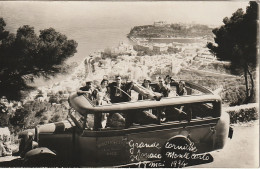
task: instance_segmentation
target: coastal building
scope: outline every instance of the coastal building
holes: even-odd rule
[[[137,54],[138,53],[134,50],[133,46],[128,44],[124,42],[120,42],[118,46],[114,48],[108,48],[104,49],[104,52],[101,52],[101,58],[108,58],[110,57],[115,58],[120,55],[136,56]]]
[[[183,44],[184,43],[175,42],[171,42],[173,43],[168,44],[173,47],[182,46]]]
[[[126,55],[135,56],[138,54],[136,53],[138,52],[134,51],[133,46],[128,44],[124,42],[120,42],[118,46],[112,50],[112,53],[116,55]]]
[[[138,45],[134,45],[134,50],[139,51],[144,51],[149,52],[147,51],[152,50],[152,47],[150,45],[146,44],[136,44]]]
[[[181,47],[171,46],[169,46],[167,51],[173,53],[177,53],[181,52]]]
[[[212,62],[216,60],[216,59],[217,58],[212,55],[197,55],[194,59],[194,60],[199,61],[208,62]]]
[[[196,61],[211,62],[216,61],[217,59],[215,55],[214,57],[214,55],[210,53],[208,49],[203,49],[203,50],[198,52],[194,59]]]
[[[165,26],[166,24],[166,22],[164,21],[156,21],[155,23],[154,21],[154,26],[157,27]]]
[[[133,51],[133,46],[131,45],[126,44],[128,43],[120,42],[118,46],[119,47],[114,48],[114,53],[118,54],[121,53],[131,53],[132,49]]]
[[[188,47],[190,48],[185,48],[183,51],[183,56],[186,57],[195,57],[197,53],[196,49],[197,50],[196,48]]]
[[[164,44],[157,44],[153,45],[153,51],[156,52],[164,52],[168,50],[168,46]]]

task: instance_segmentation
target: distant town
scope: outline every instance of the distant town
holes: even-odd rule
[[[206,46],[207,42],[213,41],[213,35],[210,35],[206,32],[203,36],[193,37],[182,36],[174,37],[169,37],[171,36],[161,38],[155,37],[156,38],[146,37],[139,37],[130,32],[128,37],[132,42],[132,44],[128,44],[124,42],[120,42],[118,46],[113,48],[107,48],[103,50],[94,52],[95,53],[90,54],[90,58],[86,58],[85,62],[86,66],[86,74],[91,75],[93,73],[96,79],[100,75],[109,75],[109,72],[119,72],[127,77],[127,79],[134,79],[138,80],[148,76],[155,78],[161,74],[178,74],[181,69],[197,69],[199,66],[214,63],[229,65],[229,62],[218,61],[216,57],[209,50]],[[168,27],[174,24],[166,24],[166,22],[161,21],[159,22],[155,22],[151,27]],[[191,25],[182,25],[182,27],[186,29],[195,27]],[[212,30],[207,27],[207,29]]]
[[[91,79],[98,85],[103,78],[103,76],[107,76],[109,79],[113,79],[115,74],[121,74],[124,80],[136,80],[140,82],[148,76],[153,80],[156,81],[158,77],[168,74],[172,75],[177,80],[185,77],[178,75],[181,72],[185,71],[202,73],[214,76],[231,77],[230,73],[222,66],[231,64],[229,62],[219,61],[217,59],[209,50],[206,45],[209,40],[213,41],[213,35],[202,35],[204,36],[192,37],[182,36],[176,37],[156,38],[152,38],[132,36],[127,36],[132,42],[131,44],[124,42],[119,42],[118,46],[104,49],[96,51],[88,55],[85,59],[68,78],[64,80],[47,87],[48,86],[39,87],[37,91],[30,93],[26,100],[34,100],[35,96],[37,96],[40,91],[47,96],[37,98],[46,101],[52,94],[50,93],[56,93],[59,91],[63,91],[63,97],[59,97],[62,101],[67,99],[69,93],[76,90],[78,88],[83,84],[86,78]],[[153,27],[162,27],[167,26],[166,22],[154,22]],[[186,25],[187,27],[193,27],[190,25]],[[212,68],[212,65],[218,65],[216,66]],[[198,76],[191,78],[198,78]]]

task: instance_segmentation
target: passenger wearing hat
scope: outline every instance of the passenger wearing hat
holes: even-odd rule
[[[148,78],[144,79],[144,80],[142,84],[143,87],[147,89],[145,90],[149,90],[153,92],[154,90],[150,85],[151,82],[149,78]],[[138,100],[143,100],[148,99],[148,96],[144,96],[140,94],[138,96]]]
[[[178,82],[175,81],[170,75],[166,75],[165,80],[164,78],[165,82],[165,85],[168,86],[177,86]]]
[[[158,82],[156,86],[155,85],[155,90],[154,91],[162,94],[163,97],[168,97],[170,90],[165,87],[164,85],[165,85],[164,81],[160,76],[158,79]]]
[[[131,89],[133,84],[132,82],[128,83],[122,83],[122,80],[120,75],[117,75],[115,78],[115,82],[109,83],[108,87],[109,87],[110,94],[110,98],[112,103],[126,102],[131,100]]]
[[[110,95],[110,99],[111,103],[114,103],[127,102],[131,100],[131,91],[133,84],[133,82],[126,83],[122,83],[122,80],[120,75],[116,75],[118,76],[115,76],[115,82],[109,83],[108,86],[108,90]],[[132,122],[132,112],[131,114],[129,110],[125,115],[127,120],[126,122],[124,117],[122,113],[110,113],[107,120],[107,126],[111,127],[120,126],[122,125],[123,124],[126,126],[130,126],[130,125]],[[119,124],[120,121],[120,125]]]
[[[86,85],[80,88],[79,89],[77,92],[77,93],[79,96],[85,94],[89,97],[88,98],[92,100],[93,99],[92,94],[93,90],[93,86],[91,85],[93,85],[92,81],[86,81]]]
[[[172,88],[173,86],[176,87],[179,85],[178,82],[173,79],[170,75],[166,75],[165,80],[164,78],[165,82],[165,87],[169,92],[168,97],[176,96],[176,88]]]

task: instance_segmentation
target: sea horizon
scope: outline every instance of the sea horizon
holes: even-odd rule
[[[223,3],[217,2],[175,2],[149,1],[139,2],[89,1],[14,1],[0,1],[0,17],[3,17],[6,23],[5,29],[14,34],[20,26],[27,25],[34,27],[35,33],[38,34],[40,30],[47,29],[51,27],[57,31],[66,35],[70,39],[75,40],[78,44],[77,53],[66,61],[66,63],[73,63],[71,62],[81,63],[90,53],[107,48],[111,48],[116,47],[121,41],[130,43],[127,35],[134,26],[147,25],[151,25],[156,21],[162,20],[168,23],[197,23],[209,25],[220,25],[222,21],[223,17],[231,15],[238,7],[245,9],[248,4],[247,2],[227,2]],[[46,81],[42,79],[42,83],[35,83],[36,86],[43,85],[47,85],[63,78],[60,76],[59,78],[55,77],[50,80]],[[222,14],[214,8],[221,7],[223,10]]]

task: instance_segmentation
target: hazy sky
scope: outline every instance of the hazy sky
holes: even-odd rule
[[[119,16],[126,17],[129,19],[133,19],[138,20],[138,18],[146,18],[148,21],[153,20],[164,20],[170,22],[170,23],[175,22],[192,22],[208,24],[218,24],[216,25],[222,24],[223,17],[230,16],[239,8],[241,8],[245,11],[247,5],[248,7],[248,2],[244,1],[236,1],[238,2],[232,1],[227,2],[219,1],[210,1],[206,2],[198,1],[193,2],[189,1],[190,2],[184,1],[174,1],[176,2],[169,1],[165,2],[164,0],[160,2],[110,2],[106,3],[102,2],[96,2],[93,9],[93,14],[104,14],[104,12],[109,10],[113,11],[117,11],[117,13],[113,13],[115,18],[118,18]],[[118,16],[115,15],[118,14]]]
[[[0,1],[0,17],[3,17],[7,24],[6,29],[12,33],[16,33],[17,29],[23,25],[29,25],[34,27],[37,34],[41,30],[51,27],[64,34],[70,39],[74,39],[78,42],[77,53],[69,60],[80,63],[91,52],[104,49],[107,47],[117,46],[120,41],[127,41],[127,35],[132,27],[143,25],[150,25],[159,20],[171,23],[181,22],[184,23],[195,23],[213,25],[217,26],[221,25],[224,17],[230,17],[238,8],[242,8],[245,11],[248,2],[242,1],[231,1],[227,2],[223,1],[209,1],[205,2],[195,1],[144,1],[138,2],[134,1],[130,2],[100,1],[63,1],[4,1]],[[56,77],[55,81],[59,81]]]
[[[46,11],[46,14],[49,13],[54,17],[62,14],[67,15],[76,16],[74,15],[80,16],[88,14],[89,15],[96,16],[96,18],[105,16],[109,19],[113,18],[114,21],[121,20],[125,20],[125,24],[134,22],[140,24],[150,24],[157,20],[161,20],[166,21],[170,23],[175,22],[192,22],[205,24],[209,24],[220,25],[224,17],[229,16],[239,8],[241,8],[245,10],[248,5],[248,1],[201,1],[144,1],[138,2],[134,1],[130,2],[99,1],[93,2],[88,1],[64,2],[52,2],[48,1],[42,2],[43,1],[34,2],[36,1],[16,2],[6,2],[2,1],[0,4],[0,16],[4,14],[1,9],[5,10],[5,12],[7,8],[15,13],[19,12],[23,10],[31,10],[34,14],[41,8]],[[27,17],[33,17],[32,15]]]

